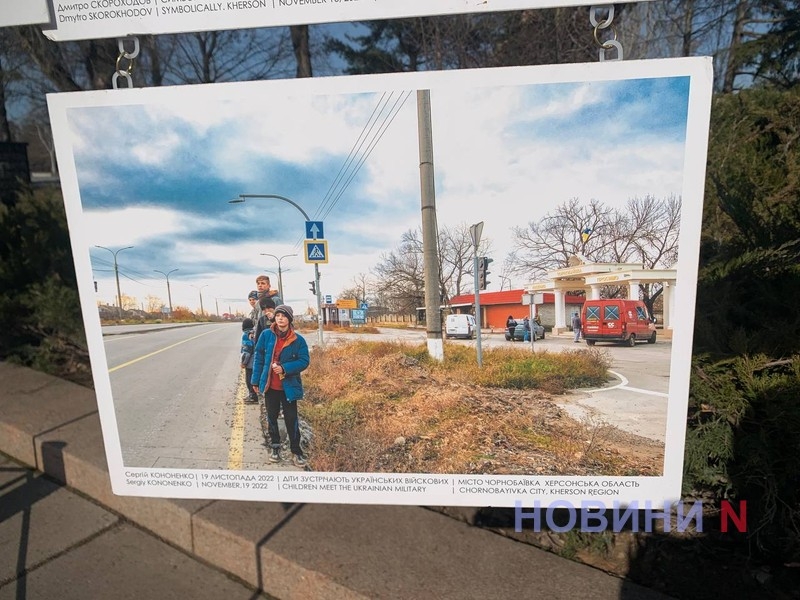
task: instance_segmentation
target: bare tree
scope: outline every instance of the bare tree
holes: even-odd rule
[[[421,231],[418,229],[405,232],[397,249],[387,255],[382,256],[381,260],[374,270],[376,278],[376,295],[389,298],[403,306],[405,310],[414,310],[421,305],[424,295],[423,266],[423,251]],[[473,263],[474,251],[468,225],[463,223],[456,226],[440,228],[438,236],[439,282],[439,291],[442,303],[448,302],[450,298],[473,290]],[[482,240],[478,250],[480,255],[486,255],[490,250],[491,244],[489,240]]]
[[[680,217],[680,199],[673,197],[659,198],[648,196],[629,199],[623,208],[611,208],[596,200],[583,204],[576,198],[569,200],[539,221],[529,223],[527,228],[514,227],[514,249],[505,263],[512,272],[533,279],[543,278],[546,272],[567,266],[570,256],[582,256],[593,262],[636,263],[647,269],[671,267],[677,260]],[[652,311],[652,303],[662,291],[660,284],[640,285],[641,292]],[[615,296],[621,289],[610,287],[603,292],[607,296]]]
[[[439,231],[439,248],[441,289],[444,297],[449,298],[473,290],[474,276],[473,265],[474,250],[468,224],[462,223],[454,227],[445,227]],[[480,256],[488,253],[490,245],[487,240],[482,240],[478,250]]]
[[[353,277],[351,286],[343,289],[339,293],[339,298],[352,298],[361,301],[369,301],[374,299],[372,292],[373,292],[373,282],[368,274],[362,272]]]
[[[403,314],[414,314],[417,307],[422,305],[424,295],[423,258],[420,250],[421,242],[418,231],[411,230],[403,234],[401,242],[397,249],[381,256],[380,262],[374,269],[379,293],[390,310]]]

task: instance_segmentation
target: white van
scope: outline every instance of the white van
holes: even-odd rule
[[[476,322],[474,316],[469,314],[452,314],[447,316],[445,330],[446,338],[460,338],[471,339],[475,337],[477,331]]]

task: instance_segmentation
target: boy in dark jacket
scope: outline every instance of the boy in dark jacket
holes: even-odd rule
[[[242,322],[241,355],[240,360],[241,364],[241,368],[245,370],[245,379],[248,391],[248,398],[244,401],[247,403],[258,403],[258,395],[250,384],[252,377],[255,345],[251,336],[253,329],[253,321],[249,318],[245,318]]]
[[[272,298],[263,295],[258,301],[260,312],[259,318],[255,322],[255,327],[253,339],[256,343],[262,331],[269,328],[274,321],[274,313],[276,305]]]

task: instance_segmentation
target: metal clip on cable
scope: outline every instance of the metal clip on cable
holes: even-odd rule
[[[623,60],[623,51],[622,46],[618,39],[616,28],[611,25],[614,17],[614,5],[608,5],[606,6],[592,6],[590,9],[590,22],[594,29],[593,34],[595,42],[601,47],[598,54],[600,63],[609,60]],[[609,28],[613,35],[612,39],[601,41],[600,31]],[[598,20],[597,15],[598,11],[604,11],[608,13],[604,20]],[[612,50],[616,50],[616,57],[612,58],[606,54]]]
[[[134,60],[139,54],[140,48],[138,37],[131,38],[119,38],[117,41],[119,54],[116,60],[115,71],[112,77],[112,85],[113,89],[118,89],[118,81],[121,76],[126,80],[128,88],[133,88],[133,83],[131,75],[133,70]],[[132,40],[134,45],[133,51],[129,52],[125,50],[125,40]],[[121,64],[123,59],[128,61],[125,69],[121,68]]]

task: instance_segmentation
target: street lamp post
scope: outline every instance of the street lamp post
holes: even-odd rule
[[[292,205],[302,214],[306,221],[311,221],[309,216],[302,207],[292,200],[284,196],[273,194],[239,194],[237,198],[230,200],[229,203],[244,203],[248,198],[259,199],[274,199],[282,201]],[[324,345],[322,315],[322,299],[320,287],[320,276],[318,263],[314,263],[315,281],[315,285],[317,305],[318,339],[320,346]]]
[[[115,251],[109,248],[97,245],[95,247],[107,250],[112,253],[114,262],[114,268],[116,283],[117,290],[118,308],[118,316],[119,320],[122,320],[122,306],[120,286],[118,265],[117,260],[117,254],[123,250],[133,248],[133,246],[124,247],[119,249]]]
[[[158,270],[153,270],[165,276],[167,285],[170,314],[171,316],[173,309],[171,298],[171,293],[169,279],[169,275],[174,272],[180,270],[177,268],[169,271],[165,273],[165,272]]]
[[[284,255],[280,257],[275,255],[267,253],[262,253],[260,254],[272,257],[276,259],[278,263],[278,285],[281,298],[285,298],[285,296],[282,281],[282,271],[281,262],[283,258],[298,256],[295,254]]]

